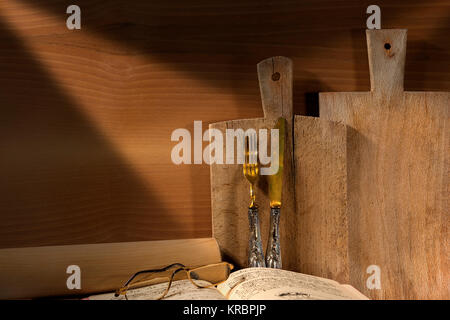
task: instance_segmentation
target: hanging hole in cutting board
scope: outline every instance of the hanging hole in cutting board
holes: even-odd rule
[[[281,76],[279,72],[276,72],[272,74],[272,79],[273,81],[277,81],[279,80]]]
[[[384,47],[386,50],[390,50],[391,48],[391,44],[390,43],[386,43],[385,42]]]

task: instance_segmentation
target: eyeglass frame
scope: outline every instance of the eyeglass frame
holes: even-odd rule
[[[190,274],[194,270],[211,266],[214,266],[222,264],[227,265],[230,271],[234,269],[233,264],[226,262],[221,262],[219,263],[206,265],[193,268],[189,268],[184,265],[180,263],[174,263],[163,268],[158,269],[154,269],[142,270],[135,273],[126,281],[124,285],[115,291],[114,296],[118,297],[123,294],[128,301],[127,293],[129,284],[138,276],[142,274],[149,273],[155,273],[164,272],[169,270],[174,267],[178,266],[178,268],[173,271],[170,276],[166,277],[169,279],[167,288],[161,296],[155,300],[160,300],[164,298],[170,290],[174,277],[177,273],[181,271],[185,271],[190,282],[194,285],[199,288],[210,288],[218,285],[226,281],[228,278],[216,283],[205,286],[201,286],[194,282]]]

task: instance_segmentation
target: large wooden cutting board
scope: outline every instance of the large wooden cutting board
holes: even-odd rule
[[[371,298],[406,299],[449,299],[448,247],[449,145],[448,122],[450,92],[406,92],[403,87],[407,30],[369,30],[367,37],[371,84],[371,92],[320,93],[320,116],[325,119],[344,122],[349,128],[347,149],[349,252],[350,283]],[[366,286],[367,268],[372,265],[380,266],[381,273],[381,289],[369,290]]]
[[[49,246],[0,249],[0,281],[2,285],[0,292],[0,299],[17,299],[75,295],[79,296],[116,290],[137,271],[164,267],[175,262],[181,263],[191,267],[217,263],[221,261],[221,254],[214,238],[197,238],[193,239],[150,241],[56,246]],[[67,281],[72,272],[67,273],[67,268],[72,265],[78,266],[81,272],[80,289],[68,290]]]

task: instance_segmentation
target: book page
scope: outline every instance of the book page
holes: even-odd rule
[[[284,299],[303,299],[320,300],[325,299],[329,300],[356,299],[361,299],[365,296],[355,294],[354,292],[332,280],[322,278],[279,269],[263,268],[246,268],[238,271],[232,274],[226,282],[218,286],[219,291],[230,300],[269,299],[273,299],[277,300]]]
[[[163,300],[225,300],[224,296],[215,288],[199,288],[194,285],[188,280],[180,280],[173,282],[169,291]],[[153,300],[159,297],[161,294],[167,287],[167,282],[154,285],[128,290],[127,295],[129,300]],[[106,293],[104,294],[94,295],[87,298],[87,300],[126,300],[125,296],[114,297],[114,293]]]
[[[231,290],[241,283],[247,280],[264,278],[271,277],[281,277],[294,278],[300,276],[306,278],[317,278],[313,276],[301,274],[296,272],[279,269],[267,268],[258,268],[254,267],[252,268],[248,268],[242,269],[232,273],[227,280],[227,281],[221,284],[217,287],[220,292],[225,296],[229,295]],[[335,281],[323,278],[318,278],[324,281],[332,283],[338,285],[339,283]]]

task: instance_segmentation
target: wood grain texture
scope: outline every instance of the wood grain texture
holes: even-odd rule
[[[211,236],[211,212],[209,170],[207,165],[175,166],[170,159],[170,152],[175,143],[170,141],[170,133],[177,128],[192,129],[193,120],[203,120],[205,130],[210,123],[234,119],[263,117],[255,65],[261,60],[278,55],[290,57],[294,63],[293,109],[295,114],[318,114],[318,91],[368,91],[369,75],[364,36],[366,9],[370,2],[351,0],[285,0],[273,1],[245,0],[237,1],[175,0],[170,2],[159,0],[76,0],[82,11],[82,29],[74,31],[66,29],[66,7],[74,2],[64,0],[0,1],[0,213],[0,244],[1,248],[203,237]],[[402,27],[409,29],[405,87],[409,90],[450,90],[449,2],[442,0],[380,1],[383,28]]]
[[[288,227],[295,229],[297,234],[297,260],[296,267],[300,272],[336,280],[341,283],[349,283],[348,244],[347,193],[347,128],[344,124],[312,117],[295,116],[294,135],[295,191],[297,224]]]
[[[348,207],[350,276],[351,284],[372,298],[404,299],[449,299],[448,235],[449,209],[448,195],[449,175],[449,138],[448,123],[450,99],[450,92],[415,92],[403,91],[403,69],[406,50],[406,30],[367,31],[367,39],[372,87],[370,92],[320,93],[320,115],[325,119],[342,122],[352,129],[347,146],[348,156]],[[377,264],[381,269],[381,290],[368,290],[366,286],[366,267]],[[385,49],[385,43],[390,43],[391,49]]]
[[[283,267],[287,269],[295,269],[296,243],[296,231],[287,226],[296,225],[294,182],[293,175],[292,105],[292,61],[284,57],[273,57],[260,62],[257,67],[261,93],[262,104],[266,118],[262,119],[250,119],[229,121],[211,124],[209,128],[218,129],[225,135],[226,129],[241,129],[246,130],[251,128],[257,130],[274,128],[278,117],[283,116],[287,120],[286,131],[285,152],[283,177],[282,204],[280,223]],[[217,240],[222,251],[226,257],[241,267],[247,266],[248,252],[249,229],[247,213],[249,202],[249,182],[243,177],[242,164],[233,164],[211,164],[211,185],[212,205],[213,235]],[[263,248],[266,249],[269,229],[270,208],[268,194],[268,183],[267,176],[261,175],[256,187],[256,201],[259,207]],[[275,74],[279,74],[279,78],[271,78]],[[271,137],[269,130],[267,136]],[[224,145],[224,155],[226,150]]]
[[[90,293],[112,291],[120,287],[133,274],[137,271],[164,267],[176,262],[192,267],[221,262],[221,257],[217,243],[214,238],[193,239],[99,244],[37,247],[0,249],[0,279],[2,286],[0,293],[0,299],[31,298],[38,297],[72,295],[85,295]],[[71,275],[66,273],[67,267],[74,264],[81,268],[81,290],[69,290],[66,285],[67,278]]]
[[[272,57],[264,60],[258,63],[257,67],[259,84],[260,86],[262,106],[265,119],[274,120],[281,116],[287,120],[287,128],[292,128],[293,110],[292,92],[293,84],[293,64],[291,59],[283,57]],[[293,138],[288,135],[288,140]]]

